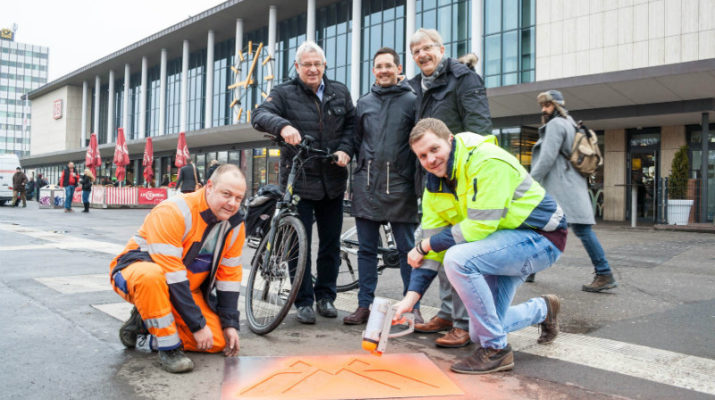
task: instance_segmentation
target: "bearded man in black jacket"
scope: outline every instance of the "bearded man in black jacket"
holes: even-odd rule
[[[300,217],[306,229],[307,239],[310,244],[313,221],[318,225],[319,247],[316,263],[317,277],[314,285],[311,278],[311,257],[309,248],[305,272],[295,304],[298,310],[297,321],[307,324],[314,324],[316,320],[312,305],[317,301],[317,312],[328,319],[338,317],[333,303],[336,297],[336,283],[340,262],[340,234],[342,229],[343,199],[347,181],[347,166],[353,154],[354,107],[348,89],[343,84],[325,78],[326,59],[322,49],[315,42],[307,41],[300,46],[296,53],[295,68],[299,75],[292,80],[275,87],[253,115],[252,122],[254,128],[281,138],[290,145],[298,144],[306,134],[314,138],[316,147],[333,151],[339,160],[334,163],[317,159],[306,162],[301,175],[295,182],[294,193],[301,197],[297,207]],[[284,190],[294,153],[290,146],[283,146],[281,154],[280,182]]]

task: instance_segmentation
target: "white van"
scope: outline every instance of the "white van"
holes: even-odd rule
[[[20,167],[20,163],[16,154],[0,154],[0,206],[12,200],[12,179],[17,167]]]

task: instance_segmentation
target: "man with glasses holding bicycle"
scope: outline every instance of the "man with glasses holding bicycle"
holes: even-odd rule
[[[314,285],[311,278],[311,259],[309,247],[305,271],[302,282],[295,304],[298,310],[297,320],[305,324],[314,324],[316,319],[312,303],[317,302],[317,311],[322,317],[337,318],[337,311],[333,304],[337,295],[336,284],[340,262],[340,238],[343,216],[343,200],[348,176],[346,166],[353,155],[353,139],[354,109],[349,91],[343,84],[328,79],[324,76],[326,61],[323,50],[312,41],[306,41],[297,49],[295,64],[298,77],[275,87],[253,115],[252,122],[254,128],[281,138],[289,145],[299,144],[306,134],[316,139],[315,147],[333,150],[338,159],[335,163],[316,159],[308,161],[304,166],[302,175],[296,180],[294,191],[301,199],[297,206],[299,216],[306,230],[308,243],[311,243],[312,224],[315,219],[319,237],[319,247],[316,262],[317,278]],[[285,187],[295,150],[285,145],[281,150],[280,178],[282,189]]]
[[[402,68],[398,54],[392,48],[382,48],[374,55],[372,71],[376,80],[369,93],[361,97],[356,104],[355,146],[358,167],[354,170],[352,212],[355,217],[359,245],[358,256],[359,289],[358,296],[358,309],[342,320],[346,325],[366,324],[370,314],[369,306],[373,301],[378,278],[377,257],[381,223],[390,222],[399,256],[400,270],[405,294],[410,280],[411,268],[407,263],[407,254],[414,245],[414,232],[417,222],[417,199],[414,186],[416,160],[408,145],[409,132],[414,124],[416,95],[401,74]],[[417,322],[422,322],[419,310],[415,308]]]
[[[452,133],[471,132],[486,135],[490,134],[492,128],[485,88],[481,77],[468,67],[454,59],[445,55],[445,49],[440,35],[436,30],[420,28],[411,36],[410,49],[414,60],[421,72],[409,81],[417,95],[417,120],[429,117],[436,118],[444,122]],[[415,332],[433,333],[449,330],[446,334],[435,340],[437,346],[451,348],[465,346],[470,343],[468,330],[469,322],[467,311],[443,272],[439,273],[439,295],[441,302],[439,312],[428,322],[415,325]],[[418,185],[418,195],[422,195],[423,186],[421,181]]]

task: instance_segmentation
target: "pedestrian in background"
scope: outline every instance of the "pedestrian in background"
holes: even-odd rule
[[[219,165],[218,161],[214,159],[215,160],[211,160],[209,168],[206,174],[206,179],[209,180],[212,174],[219,166]]]
[[[37,180],[35,186],[35,191],[36,201],[38,201],[39,203],[40,197],[40,189],[43,187],[48,185],[48,183],[47,179],[45,179],[41,173],[38,173]]]
[[[577,125],[568,113],[562,93],[554,89],[538,94],[537,100],[541,108],[543,125],[539,129],[539,138],[533,148],[531,175],[546,188],[547,192],[555,198],[562,207],[572,230],[581,241],[590,258],[595,270],[593,282],[582,286],[582,290],[590,292],[599,292],[603,290],[615,288],[617,285],[601,244],[592,229],[595,221],[587,180],[572,165],[565,155],[571,153]],[[533,283],[534,276],[530,275],[526,280]]]
[[[73,211],[71,207],[76,185],[79,183],[79,177],[78,173],[75,169],[74,163],[70,161],[64,169],[60,177],[60,186],[65,188],[65,201],[64,205],[65,213],[68,213]]]
[[[90,196],[92,188],[92,185],[95,180],[94,176],[89,168],[85,168],[84,173],[80,180],[82,191],[82,200],[84,207],[83,213],[88,213],[90,204]]]
[[[35,184],[35,176],[34,172],[33,172],[26,186],[26,195],[27,199],[31,200],[34,198]]]
[[[294,145],[300,143],[305,135],[315,138],[317,146],[331,149],[338,158],[337,162],[331,163],[320,160],[310,160],[305,162],[301,177],[295,181],[294,193],[301,197],[296,209],[307,233],[307,242],[311,244],[312,226],[315,221],[320,239],[316,264],[317,279],[313,285],[311,270],[311,251],[309,246],[305,272],[295,304],[298,309],[297,319],[300,323],[313,324],[316,320],[312,304],[317,303],[317,313],[328,318],[337,318],[337,311],[333,303],[337,296],[336,283],[340,262],[340,236],[343,218],[343,199],[347,184],[347,165],[352,157],[353,145],[354,108],[349,90],[344,84],[325,78],[326,60],[323,50],[314,42],[306,41],[296,50],[295,68],[299,76],[275,87],[253,115],[252,122],[255,129],[283,139],[287,144]],[[286,146],[281,149],[280,179],[282,188],[285,188],[294,151],[291,147]]]
[[[355,131],[355,147],[357,166],[353,174],[353,190],[352,213],[355,218],[359,245],[358,256],[359,289],[358,294],[358,308],[343,319],[344,324],[354,325],[366,323],[370,314],[369,307],[373,301],[378,279],[377,258],[381,224],[389,222],[397,246],[404,296],[408,288],[412,269],[407,262],[407,255],[414,246],[414,232],[418,222],[417,199],[414,186],[416,159],[409,146],[409,134],[414,124],[415,106],[415,94],[403,76],[399,55],[392,48],[380,48],[373,58],[373,74],[376,80],[369,92],[357,101]],[[423,322],[418,305],[414,305],[415,321],[419,323]]]
[[[202,183],[200,175],[195,166],[190,158],[186,159],[187,164],[182,167],[179,171],[178,178],[176,182],[176,187],[183,193],[190,193],[195,191],[202,187]]]
[[[417,120],[429,117],[436,118],[444,122],[452,133],[470,132],[486,135],[491,133],[492,126],[486,92],[482,79],[474,70],[454,59],[446,56],[441,36],[436,30],[420,28],[411,36],[410,49],[414,60],[421,72],[409,81],[417,95]],[[435,345],[442,347],[459,347],[468,345],[470,341],[468,329],[469,325],[468,313],[459,297],[450,284],[444,271],[440,268],[439,277],[439,295],[441,302],[439,312],[427,323],[415,324],[415,331],[425,333],[434,333],[449,330],[446,334],[436,340]],[[417,184],[418,196],[422,195],[423,184],[421,178]],[[422,230],[424,237],[429,237],[429,232]]]
[[[15,172],[12,178],[13,198],[12,202],[14,207],[17,207],[21,199],[24,207],[22,208],[26,207],[26,188],[27,178],[23,171],[22,171],[21,167],[17,167]]]

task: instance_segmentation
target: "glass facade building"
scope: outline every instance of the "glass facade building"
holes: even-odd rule
[[[30,122],[31,118],[29,101],[24,101],[23,96],[32,90],[39,88],[47,82],[49,49],[46,47],[16,42],[11,38],[2,37],[0,41],[0,154],[9,153],[14,153],[21,157],[30,155]]]
[[[535,60],[536,0],[484,0],[484,77],[486,87],[504,86],[535,81]]]

